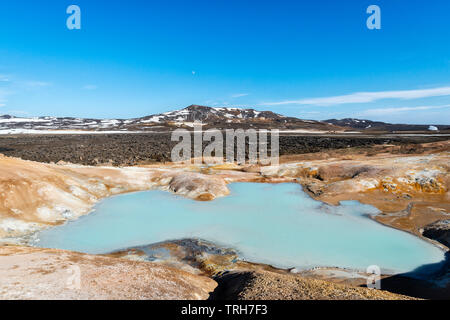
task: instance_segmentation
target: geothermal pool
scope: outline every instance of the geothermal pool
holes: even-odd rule
[[[434,264],[444,260],[444,252],[431,244],[407,233],[383,226],[367,217],[378,212],[376,208],[353,201],[343,201],[340,206],[329,206],[313,199],[303,191],[300,185],[291,183],[279,184],[236,183],[229,185],[232,195],[209,202],[199,202],[183,198],[164,191],[149,191],[122,195],[106,199],[97,205],[94,212],[75,221],[43,231],[38,235],[39,241],[37,246],[64,249],[96,254],[169,240],[198,238],[238,250],[243,259],[253,262],[265,263],[282,268],[309,268],[318,266],[341,267],[364,270],[371,265],[379,265],[384,273],[394,273],[411,271],[423,265]]]

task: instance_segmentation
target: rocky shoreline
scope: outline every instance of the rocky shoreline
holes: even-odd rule
[[[426,226],[423,231],[422,234],[424,237],[429,238],[441,243],[442,244],[447,247],[450,248],[450,220],[442,220]]]
[[[134,257],[121,257],[115,255],[91,255],[61,250],[14,246],[0,246],[0,273],[2,277],[0,297],[7,300],[13,299],[28,300],[40,299],[77,300],[94,300],[98,299],[117,300],[129,299],[134,300],[148,299],[155,300],[243,300],[277,299],[290,300],[306,299],[349,300],[387,300],[409,300],[414,298],[381,290],[373,290],[343,283],[321,280],[272,268],[268,266],[242,262],[244,268],[218,273],[214,275],[198,274],[162,263],[139,260]]]
[[[195,274],[209,277],[219,284],[209,299],[229,300],[236,299],[307,299],[307,293],[300,290],[282,289],[271,282],[274,278],[278,282],[300,282],[308,280],[315,281],[317,280],[353,288],[365,288],[369,275],[365,271],[334,267],[318,267],[311,269],[281,269],[265,264],[252,262],[241,259],[239,253],[231,248],[222,247],[210,242],[199,239],[181,239],[120,250],[105,256],[119,258],[134,261],[147,261]],[[450,298],[450,292],[446,286],[449,282],[448,267],[444,267],[428,279],[419,279],[411,274],[381,275],[381,289],[401,296],[407,296],[422,299],[435,299]],[[244,292],[254,285],[246,282],[256,277],[261,281],[265,282],[265,278],[271,279],[261,291],[252,288],[248,293]],[[319,299],[330,299],[324,296]],[[364,299],[362,295],[357,299]],[[390,298],[384,295],[383,299]],[[378,298],[375,294],[372,298]],[[346,298],[351,298],[351,294]]]

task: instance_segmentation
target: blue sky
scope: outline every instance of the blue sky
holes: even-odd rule
[[[416,0],[341,0],[288,1],[210,0],[206,1],[78,0],[5,0],[0,2],[0,114],[12,114],[20,116],[39,116],[44,115],[110,118],[130,118],[177,109],[193,104],[250,107],[308,119],[355,117],[395,122],[450,124],[450,2],[446,0],[428,2]],[[66,7],[75,3],[81,8],[82,30],[68,30],[66,26]],[[375,4],[381,8],[382,30],[370,30],[366,28],[367,6]]]

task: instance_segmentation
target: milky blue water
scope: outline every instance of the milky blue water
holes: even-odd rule
[[[309,197],[298,184],[274,184],[236,183],[230,185],[232,195],[209,202],[199,202],[187,199],[162,191],[150,191],[123,195],[106,199],[97,205],[94,212],[75,221],[40,232],[38,246],[64,249],[90,253],[106,253],[120,249],[171,240],[190,238],[199,238],[238,250],[245,260],[269,264],[284,268],[308,268],[318,266],[334,266],[364,270],[371,265],[379,265],[384,272],[406,272],[423,265],[436,263],[444,260],[444,252],[431,244],[407,233],[384,226],[366,217],[378,213],[376,208],[353,201],[343,201],[340,206],[328,206]]]

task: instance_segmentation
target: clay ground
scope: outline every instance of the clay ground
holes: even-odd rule
[[[386,144],[322,150],[318,152],[282,155],[280,166],[237,165],[229,164],[206,167],[198,165],[172,164],[148,164],[135,167],[87,166],[72,164],[47,164],[3,156],[0,161],[0,233],[3,243],[26,243],[28,236],[38,230],[70,220],[89,213],[94,204],[105,197],[126,192],[155,189],[163,190],[201,201],[208,201],[228,195],[227,184],[238,181],[270,183],[287,182],[299,183],[315,198],[335,205],[341,200],[356,200],[376,206],[382,213],[377,218],[380,222],[415,234],[421,238],[432,224],[448,220],[450,209],[449,185],[450,141],[426,143]],[[124,299],[154,298],[158,296],[169,298],[205,298],[222,279],[216,278],[214,282],[205,275],[195,275],[201,278],[191,278],[183,271],[165,266],[154,266],[145,262],[133,263],[117,257],[103,257],[97,262],[97,257],[59,251],[36,251],[32,248],[3,246],[1,250],[2,267],[1,271],[2,298],[78,298],[83,299],[101,297]],[[265,269],[261,270],[248,267],[248,272],[257,272],[256,276],[247,277],[245,269],[237,270],[245,275],[245,285],[238,295],[243,298],[318,299],[355,299],[376,298],[377,293],[369,293],[363,288],[327,282],[316,282],[306,277],[272,274],[277,272]],[[89,284],[83,293],[66,293],[63,288],[67,275],[62,272],[75,255],[81,260]],[[170,274],[173,279],[190,279],[185,286],[158,286],[157,279],[149,278],[149,285],[155,284],[156,291],[145,293],[145,283],[133,282],[134,269],[144,274],[158,268],[158,277]],[[95,278],[107,277],[109,270],[125,281],[105,280],[109,287],[120,289],[123,293],[104,293],[108,290],[100,281],[96,282]],[[434,243],[443,247],[448,233],[440,232]],[[379,292],[379,298],[403,298]],[[223,269],[220,262],[211,268]],[[279,284],[287,282],[282,292]],[[49,285],[44,291],[39,283]],[[113,270],[108,264],[118,265]]]

